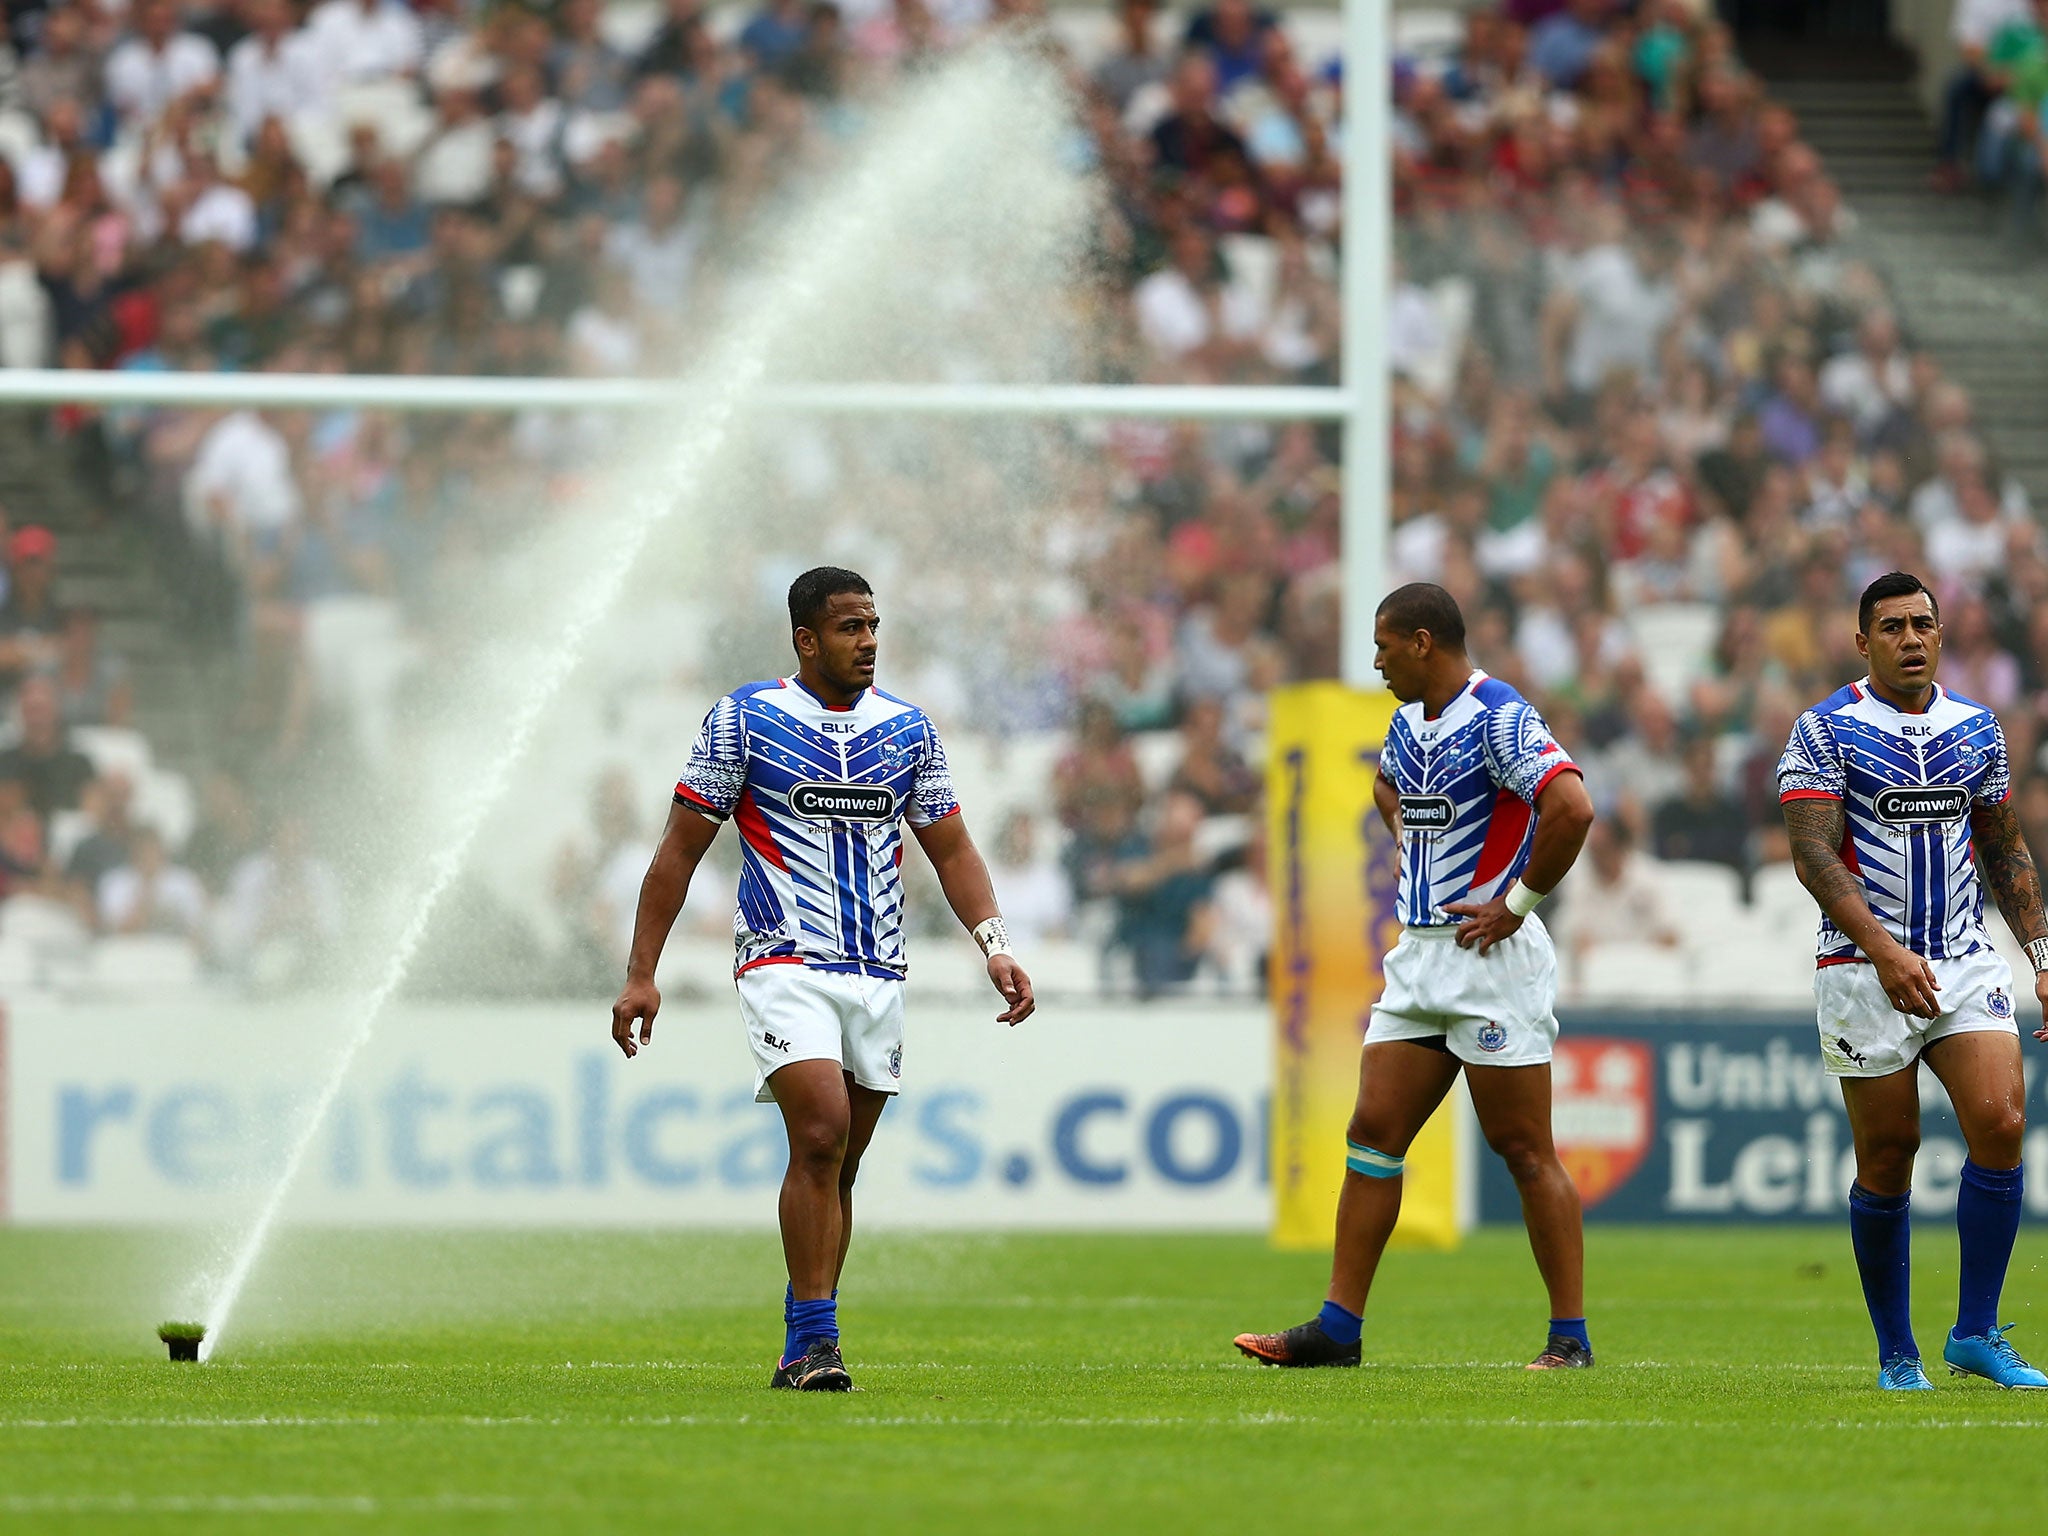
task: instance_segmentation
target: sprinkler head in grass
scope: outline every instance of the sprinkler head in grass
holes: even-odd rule
[[[204,1324],[186,1322],[165,1322],[158,1328],[158,1337],[168,1346],[169,1360],[196,1362],[199,1358],[199,1347],[205,1333]]]

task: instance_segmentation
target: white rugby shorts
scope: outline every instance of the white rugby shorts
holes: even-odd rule
[[[1913,1067],[1926,1046],[1949,1035],[1985,1031],[2018,1035],[2016,996],[2010,966],[1989,946],[1963,958],[1929,961],[1939,987],[1937,999],[1943,1010],[1937,1018],[1925,1019],[1896,1011],[1881,985],[1875,965],[1861,961],[1824,966],[1816,971],[1815,990],[1821,1050],[1826,1072],[1837,1077],[1875,1078]]]
[[[1371,1016],[1365,1042],[1408,1040],[1443,1048],[1463,1062],[1481,1066],[1522,1066],[1549,1063],[1559,1027],[1554,1011],[1557,988],[1557,957],[1546,927],[1532,914],[1515,933],[1485,953],[1456,944],[1456,926],[1406,928],[1384,962],[1385,989]]]
[[[756,1102],[774,1102],[768,1080],[774,1072],[796,1060],[834,1060],[863,1087],[890,1094],[899,1092],[902,1060],[904,983],[899,979],[818,970],[795,962],[758,965],[736,978],[741,1014],[756,1067]]]

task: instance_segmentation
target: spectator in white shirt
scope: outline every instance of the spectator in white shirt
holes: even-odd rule
[[[124,123],[145,126],[156,121],[173,101],[215,85],[221,65],[214,44],[200,35],[180,30],[175,0],[135,0],[133,33],[111,51],[105,67],[107,96]]]
[[[2033,529],[2030,520],[2010,518],[1980,471],[1963,475],[1953,485],[1957,514],[1935,523],[1925,534],[1926,565],[1937,580],[1962,582],[1976,588],[2007,565],[2016,537],[2027,539]]]
[[[634,317],[630,281],[620,268],[607,263],[595,275],[591,301],[575,309],[564,331],[572,368],[580,377],[626,376],[637,371],[641,357],[641,343]]]
[[[1200,231],[1190,225],[1175,236],[1171,262],[1140,281],[1132,297],[1138,331],[1150,348],[1165,360],[1176,361],[1218,351],[1222,344],[1247,345],[1256,340],[1261,317],[1241,289],[1221,282],[1211,247]]]
[[[496,121],[498,136],[512,145],[516,155],[514,181],[520,190],[544,201],[555,199],[563,189],[562,140],[565,113],[561,102],[548,96],[538,70],[524,67],[509,71],[501,85],[503,108]]]
[[[1056,861],[1039,853],[1035,821],[1028,812],[1016,809],[1007,816],[991,850],[990,873],[999,904],[1012,937],[1026,952],[1038,946],[1047,936],[1064,933],[1071,914],[1072,898],[1070,884]]]
[[[1938,473],[1914,491],[1908,505],[1912,520],[1922,533],[1930,536],[1941,526],[1963,520],[1965,489],[1972,481],[1985,487],[2008,519],[2023,520],[2030,515],[2030,503],[2024,488],[2013,478],[1993,486],[1987,457],[1980,441],[1968,431],[1952,430],[1942,434],[1937,447]]]
[[[130,862],[107,872],[100,880],[96,899],[101,930],[111,934],[162,934],[197,940],[203,935],[207,919],[207,898],[201,882],[190,869],[169,862],[160,833],[147,826],[136,829],[130,844]]]
[[[1681,936],[1665,911],[1662,894],[1646,861],[1633,847],[1633,838],[1624,819],[1614,816],[1598,817],[1587,844],[1588,857],[1568,879],[1559,908],[1552,920],[1560,945],[1569,957],[1574,977],[1583,970],[1587,955],[1600,945],[1622,943],[1676,947]]]
[[[362,83],[416,72],[422,64],[423,42],[419,21],[400,0],[326,0],[312,11],[306,28],[335,84]]]
[[[436,92],[437,123],[413,162],[413,188],[419,200],[430,205],[447,204],[467,205],[479,201],[490,190],[496,136],[490,123],[484,118],[476,93],[465,86],[451,86]]]
[[[247,409],[231,412],[214,425],[201,440],[183,487],[186,516],[197,534],[221,538],[232,558],[241,559],[250,541],[271,542],[299,518],[302,502],[287,439],[258,413]]]
[[[254,246],[258,232],[258,215],[253,199],[240,187],[221,178],[211,154],[196,153],[187,165],[191,176],[180,194],[187,199],[177,225],[179,238],[190,246],[215,241],[241,256]]]
[[[684,306],[698,248],[698,232],[684,216],[682,183],[670,175],[655,175],[647,182],[639,220],[614,228],[607,242],[607,255],[628,272],[638,302],[657,313],[672,314]]]
[[[43,142],[23,151],[15,163],[18,193],[23,204],[32,209],[47,209],[59,202],[72,161],[81,156],[90,157],[92,153],[84,138],[84,113],[80,102],[63,98],[55,103],[43,121]]]
[[[343,926],[341,887],[331,866],[310,854],[303,820],[289,813],[280,820],[271,847],[246,857],[233,872],[221,914],[220,939],[225,953],[260,981],[275,985],[306,977],[316,970]]]
[[[0,368],[40,368],[48,365],[53,333],[52,303],[17,227],[0,234]]]
[[[1822,398],[1831,410],[1852,420],[1860,439],[1868,442],[1895,412],[1910,408],[1913,398],[1910,359],[1900,345],[1897,322],[1888,309],[1871,310],[1859,325],[1857,349],[1832,358],[1824,367],[1819,380]]]
[[[274,116],[287,123],[300,114],[319,114],[326,106],[328,77],[311,36],[295,28],[291,0],[250,0],[248,17],[253,30],[228,52],[226,97],[228,109],[244,141],[252,140],[265,120]]]

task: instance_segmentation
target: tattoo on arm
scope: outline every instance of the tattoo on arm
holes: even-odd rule
[[[2048,935],[2048,918],[2038,874],[2013,807],[2010,803],[1976,808],[1971,817],[1971,830],[1981,872],[2014,935],[2022,944]]]
[[[1871,929],[1879,928],[1859,885],[1842,860],[1840,850],[1845,830],[1845,813],[1842,801],[1813,798],[1788,801],[1782,807],[1797,873],[1818,904],[1841,931],[1866,951]]]

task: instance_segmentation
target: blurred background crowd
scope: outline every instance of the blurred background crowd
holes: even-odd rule
[[[1949,625],[1943,681],[2002,713],[2030,834],[2048,836],[2048,552],[2028,497],[1977,431],[1970,394],[1909,336],[1826,168],[1705,8],[1688,0],[1508,0],[1502,7],[1406,16],[1395,46],[1397,273],[1382,336],[1395,387],[1392,579],[1441,581],[1466,608],[1477,662],[1529,694],[1585,769],[1602,817],[1590,856],[1552,909],[1582,989],[1629,988],[1669,955],[1738,930],[1803,947],[1810,920],[1779,921],[1788,870],[1772,772],[1796,711],[1856,675],[1855,594],[1894,567],[1928,577]],[[646,372],[689,350],[722,285],[733,240],[786,179],[850,133],[885,82],[996,26],[1038,27],[1083,106],[1072,152],[1107,189],[1087,306],[1107,377],[1167,383],[1334,383],[1342,86],[1330,23],[1237,1],[1036,16],[1036,0],[771,0],[759,10],[418,0],[10,3],[0,66],[0,367],[613,376]],[[136,528],[178,599],[177,622],[228,658],[202,761],[158,762],[131,679],[90,605],[67,597],[66,546],[31,506],[10,505],[0,541],[0,677],[16,738],[0,755],[0,965],[49,970],[68,942],[133,957],[96,973],[284,984],[346,925],[349,889],[302,790],[321,765],[376,754],[374,694],[433,642],[442,600],[494,546],[561,511],[607,440],[604,423],[570,416],[64,408],[43,429],[99,519]],[[1268,915],[1260,800],[1267,690],[1337,672],[1339,503],[1334,438],[1316,427],[1120,425],[1071,433],[1092,496],[1051,560],[1069,602],[1032,635],[1031,751],[977,753],[973,694],[942,708],[1014,930],[1075,984],[1155,993],[1259,988]],[[547,859],[514,986],[579,990],[609,985],[662,803],[643,772],[593,774],[587,825]],[[2015,186],[2038,179],[2048,6],[2005,6],[1951,92],[1950,161]],[[1603,947],[1653,962],[1600,971]],[[701,677],[696,709],[737,679]],[[392,657],[381,683],[350,662]]]

